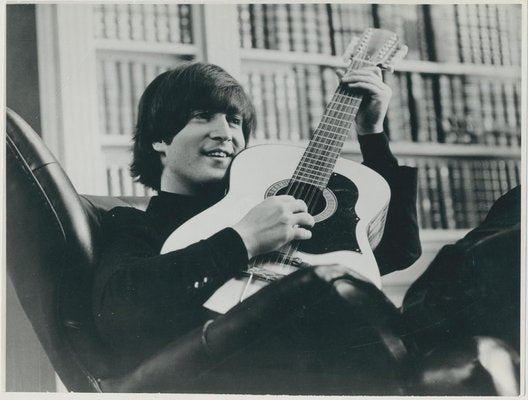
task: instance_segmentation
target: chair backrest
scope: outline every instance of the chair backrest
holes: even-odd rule
[[[79,196],[57,161],[30,126],[13,111],[7,109],[6,128],[6,181],[7,269],[21,304],[54,368],[67,388],[73,391],[97,391],[96,378],[111,373],[110,362],[111,353],[99,339],[92,319],[90,298],[92,270],[97,260],[97,234],[103,211],[117,205],[134,205],[144,209],[149,198],[126,198],[120,199],[101,196]]]

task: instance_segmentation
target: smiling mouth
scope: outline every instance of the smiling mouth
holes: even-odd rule
[[[211,151],[205,152],[205,155],[209,157],[218,158],[228,158],[232,157],[232,153],[229,153],[225,151],[221,150],[213,150]]]

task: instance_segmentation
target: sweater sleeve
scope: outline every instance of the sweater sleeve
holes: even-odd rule
[[[421,256],[421,246],[419,236],[419,228],[417,220],[417,210],[416,206],[417,194],[417,172],[416,168],[398,165],[398,161],[391,152],[387,136],[383,133],[359,136],[359,142],[365,165],[377,172],[387,181],[391,190],[391,195],[384,232],[382,239],[374,252],[378,266],[382,275],[410,266]]]
[[[239,235],[231,228],[223,229],[209,238],[179,250],[160,255],[160,247],[163,240],[152,226],[148,217],[137,209],[117,208],[110,211],[103,222],[103,239],[101,256],[94,280],[93,300],[95,320],[101,334],[115,349],[128,350],[149,351],[140,346],[150,345],[154,348],[192,328],[203,316],[202,303],[223,283],[247,266],[247,251]],[[148,340],[142,337],[148,333]]]

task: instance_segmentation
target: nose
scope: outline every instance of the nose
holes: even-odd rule
[[[229,124],[227,120],[227,116],[221,113],[217,113],[214,119],[214,128],[210,135],[212,139],[223,142],[229,142],[233,140],[233,134]]]

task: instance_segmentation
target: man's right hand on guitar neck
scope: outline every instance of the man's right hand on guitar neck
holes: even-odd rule
[[[313,227],[315,220],[307,211],[307,206],[305,202],[288,195],[280,195],[267,198],[248,212],[237,224],[232,227],[241,237],[246,247],[249,259],[261,254],[264,254],[278,249],[293,240],[303,240],[310,239],[312,234],[307,228]]]

